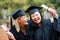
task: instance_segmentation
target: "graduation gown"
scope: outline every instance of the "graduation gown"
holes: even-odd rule
[[[50,29],[49,25],[50,27],[49,23],[44,20],[45,21],[42,25],[41,23],[41,26],[37,26],[37,29],[35,29],[34,36],[34,40],[49,40],[50,36],[49,38],[49,31],[50,31],[49,27]],[[48,20],[47,19],[47,21],[48,21]]]
[[[31,22],[31,25],[33,26],[31,26],[34,30],[33,35],[32,39],[33,37],[33,40],[57,40],[54,38],[56,38],[54,30],[55,30],[57,21],[57,19],[53,20],[56,21],[56,23],[55,21],[52,25],[50,21],[51,20],[43,20],[43,22],[41,26],[37,26],[35,23]],[[54,27],[54,25],[55,25],[55,26]],[[54,35],[53,36],[53,34],[54,34]]]
[[[16,26],[12,26],[10,30],[10,31],[14,36],[16,40],[18,40],[18,38],[17,33],[18,33],[15,27]]]
[[[26,28],[26,35],[23,35],[25,34],[21,31],[17,32],[15,26],[13,26],[12,28],[11,26],[10,32],[12,32],[16,40],[31,40],[30,37],[30,31],[28,31],[29,27],[27,25]]]
[[[18,35],[19,40],[28,40],[27,36],[21,31],[20,32],[19,30]]]
[[[33,40],[33,36],[34,30],[32,26],[31,27],[30,22],[32,24],[29,19],[28,22],[29,23],[27,27],[26,28],[27,32],[27,36],[28,40]]]
[[[57,40],[60,40],[60,17],[59,15],[57,26],[56,34],[57,36]]]

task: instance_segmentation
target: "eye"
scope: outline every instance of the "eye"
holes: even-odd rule
[[[38,16],[38,14],[35,15]]]
[[[20,18],[19,16],[18,20],[22,19]]]
[[[34,15],[31,16],[34,17]]]

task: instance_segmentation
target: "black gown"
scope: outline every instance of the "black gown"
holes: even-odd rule
[[[51,24],[50,20],[43,20],[42,25],[41,26],[37,26],[36,24],[31,21],[30,25],[33,29],[33,35],[32,39],[35,40],[57,40],[56,37],[55,31],[57,23],[57,18],[56,20],[55,18],[54,23]]]
[[[57,40],[60,40],[60,15],[59,17],[57,27],[56,33],[57,35]]]
[[[16,40],[19,40],[18,35],[18,33],[15,27],[16,26],[12,26],[10,30],[10,31],[14,36]]]
[[[30,25],[27,25],[26,28],[26,35],[23,35],[25,34],[21,31],[17,32],[15,26],[11,27],[10,32],[13,33],[14,36],[16,40],[32,40],[31,37],[32,36],[28,26]]]

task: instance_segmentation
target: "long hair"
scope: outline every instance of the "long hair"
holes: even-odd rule
[[[18,33],[20,30],[20,29],[19,25],[17,21],[17,19],[12,21],[14,21],[14,23],[15,27]]]

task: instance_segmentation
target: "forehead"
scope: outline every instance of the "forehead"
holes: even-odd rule
[[[31,15],[39,14],[40,16],[40,13],[39,12],[35,12],[32,14]]]

